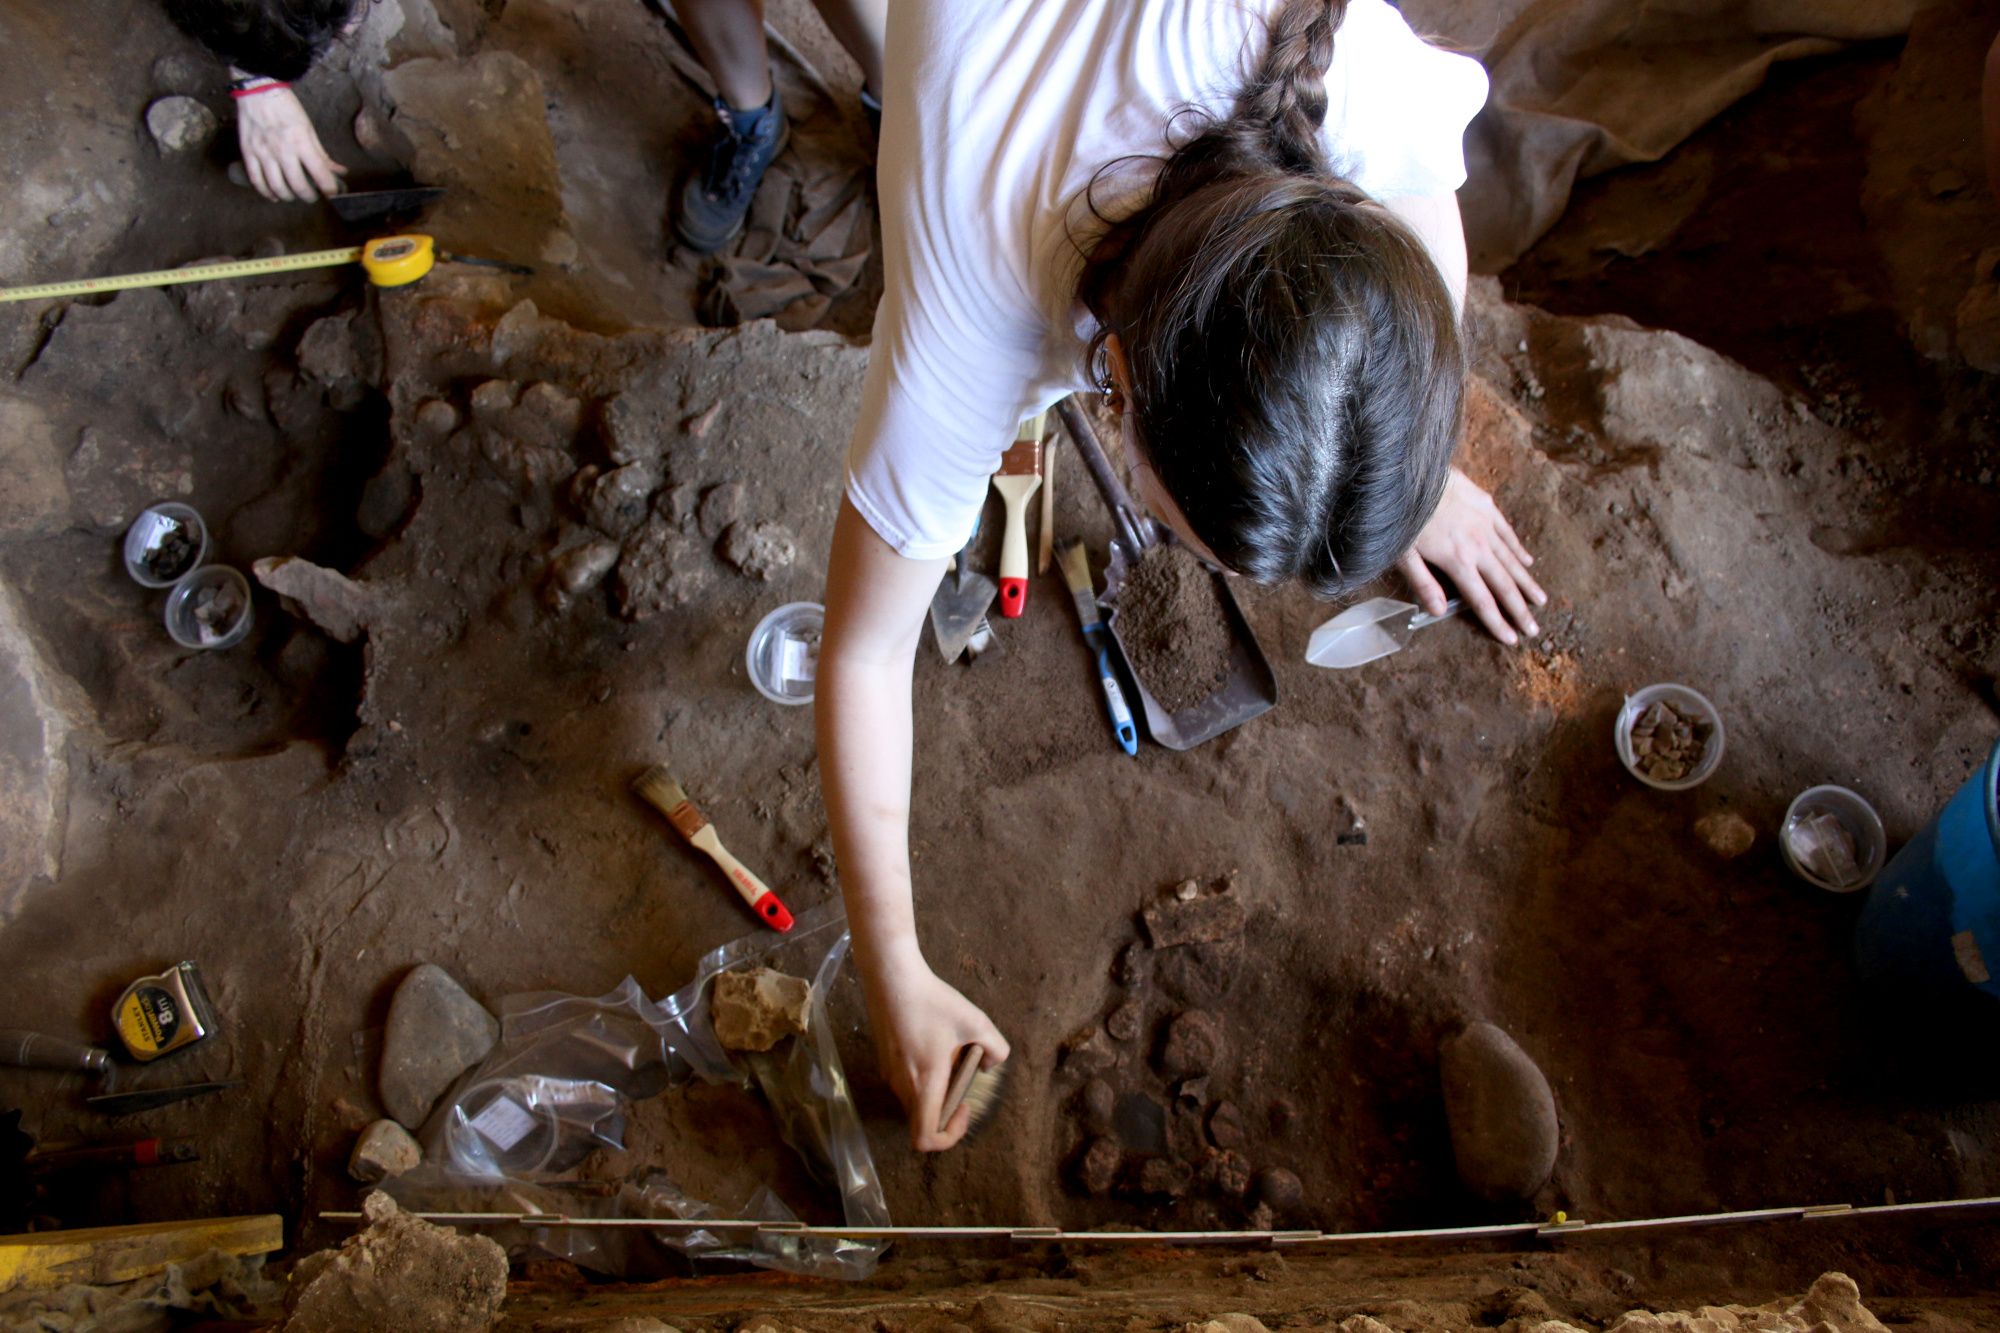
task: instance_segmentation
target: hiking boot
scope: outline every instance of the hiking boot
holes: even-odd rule
[[[719,96],[715,103],[720,121],[704,167],[689,176],[682,189],[673,220],[673,231],[679,242],[694,252],[710,255],[738,235],[766,169],[788,142],[788,124],[774,83],[771,99],[765,107],[749,112],[733,111]]]

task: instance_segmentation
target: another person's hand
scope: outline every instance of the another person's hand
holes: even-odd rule
[[[236,100],[240,146],[247,176],[258,193],[271,200],[309,202],[338,193],[346,168],[328,157],[305,110],[292,90],[280,85]]]
[[[1545,605],[1547,597],[1527,571],[1534,560],[1488,494],[1454,467],[1440,505],[1399,564],[1424,609],[1431,614],[1442,614],[1449,599],[1428,566],[1434,566],[1450,577],[1464,599],[1491,633],[1507,645],[1519,642],[1515,629],[1531,637],[1539,631],[1528,604]]]
[[[880,970],[878,993],[869,996],[881,1070],[909,1114],[912,1148],[923,1153],[951,1148],[962,1138],[970,1125],[970,1107],[962,1105],[939,1133],[938,1118],[959,1049],[974,1041],[986,1049],[983,1066],[990,1069],[1007,1058],[1010,1046],[985,1014],[919,960]]]

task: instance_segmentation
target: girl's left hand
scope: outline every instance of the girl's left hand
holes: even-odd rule
[[[1539,631],[1528,604],[1544,605],[1548,598],[1526,569],[1535,561],[1487,493],[1454,467],[1440,505],[1399,564],[1424,609],[1431,614],[1443,614],[1448,597],[1428,566],[1434,565],[1449,577],[1485,626],[1502,642],[1512,645],[1519,641],[1514,628],[1531,637]]]

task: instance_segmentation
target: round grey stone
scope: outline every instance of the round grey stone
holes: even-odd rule
[[[1440,1044],[1440,1067],[1446,1111],[1458,1172],[1465,1185],[1488,1200],[1527,1199],[1548,1180],[1556,1160],[1559,1130],[1555,1103],[1548,1082],[1534,1062],[1507,1033],[1489,1022],[1475,1022]]]

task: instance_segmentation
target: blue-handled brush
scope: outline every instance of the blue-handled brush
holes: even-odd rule
[[[1063,545],[1060,558],[1065,579],[1072,593],[1086,642],[1093,652],[1109,715],[1119,743],[1127,754],[1137,756],[1136,724],[1111,665],[1111,639],[1100,615],[1088,566],[1087,554],[1081,540],[1073,539]]]

